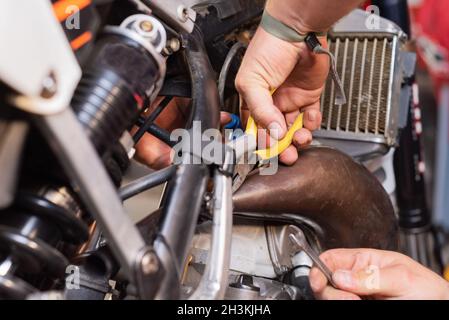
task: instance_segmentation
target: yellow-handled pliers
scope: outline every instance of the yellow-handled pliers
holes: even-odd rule
[[[259,156],[261,160],[268,160],[276,157],[287,149],[292,143],[295,132],[303,128],[303,113],[301,113],[296,119],[292,126],[290,128],[285,136],[282,140],[278,141],[272,146],[266,149],[260,150],[253,151]],[[257,133],[258,129],[257,125],[251,115],[248,120],[245,132],[246,135],[252,135],[255,137],[257,142]]]
[[[299,130],[303,127],[303,113],[301,113],[290,128],[285,136],[282,140],[278,141],[272,146],[266,149],[258,150],[257,145],[258,127],[251,115],[248,119],[245,134],[234,142],[233,141],[233,146],[236,151],[237,159],[236,173],[233,182],[233,193],[239,189],[246,179],[257,166],[257,164],[264,163],[278,156],[289,147],[292,143],[295,132]]]

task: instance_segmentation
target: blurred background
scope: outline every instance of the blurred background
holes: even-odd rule
[[[408,187],[404,182],[402,192],[410,206],[401,206],[401,196],[399,196],[399,219],[402,232],[403,251],[422,263],[443,274],[449,280],[449,240],[448,236],[449,226],[449,57],[449,0],[439,0],[377,1],[373,0],[365,2],[365,9],[372,5],[378,6],[380,15],[398,23],[409,34],[411,50],[418,53],[418,63],[413,91],[414,99],[411,109],[411,127],[408,138],[403,134],[400,148],[396,153],[409,153],[415,161],[413,173],[403,171],[399,180],[408,181]],[[422,221],[419,228],[407,227],[406,218],[410,222],[413,215],[421,217]],[[409,17],[393,13],[392,6],[408,6]],[[395,163],[396,169],[405,163],[396,158]],[[435,253],[425,257],[420,252]],[[431,246],[423,251],[422,246]]]

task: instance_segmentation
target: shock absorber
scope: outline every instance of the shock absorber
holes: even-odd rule
[[[166,38],[165,30],[161,23],[152,16],[137,14],[129,17],[119,26],[107,26],[97,40],[72,101],[72,107],[100,156],[115,150],[122,135],[134,124],[142,110],[152,102],[160,90],[165,73],[165,62],[160,53],[165,46]],[[22,183],[13,205],[7,209],[0,212],[0,298],[8,298],[21,299],[39,290],[61,288],[64,274],[71,258],[69,249],[85,242],[89,236],[87,225],[88,214],[67,182],[53,178],[49,175],[34,169],[32,183]]]

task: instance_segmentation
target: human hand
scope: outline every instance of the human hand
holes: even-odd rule
[[[334,300],[340,300],[345,299],[358,300],[364,297],[379,299],[403,299],[414,300],[437,299],[449,299],[449,283],[435,273],[405,255],[395,252],[370,249],[335,249],[324,252],[320,257],[333,273],[333,279],[339,289],[334,288],[327,284],[327,279],[315,266],[310,273],[310,283],[317,299]]]
[[[168,166],[172,163],[172,148],[154,136],[148,133],[145,133],[135,147],[136,151],[136,160],[156,170],[164,168]],[[169,131],[184,127],[188,116],[189,115],[190,99],[182,98],[174,98],[165,108],[155,121],[157,125]],[[224,125],[231,121],[231,115],[222,111],[220,119],[221,124]],[[164,98],[160,96],[144,115],[148,116],[158,105]],[[132,134],[136,132],[138,128],[133,128]]]
[[[161,169],[170,165],[172,161],[171,147],[149,133],[145,133],[136,145],[136,160],[154,169]],[[175,98],[169,103],[155,121],[155,124],[169,131],[179,128],[184,126],[187,118],[189,105],[189,99]],[[148,110],[144,116],[148,116],[158,105],[163,99],[163,97],[159,97]],[[136,127],[133,132],[137,131]]]
[[[300,113],[304,111],[304,128],[296,132],[294,136],[294,144],[285,150],[280,156],[280,161],[289,165],[295,163],[298,158],[297,147],[302,147],[310,144],[312,137],[311,131],[318,129],[321,123],[320,98],[329,70],[329,58],[325,55],[318,55],[311,52],[305,43],[291,43],[280,39],[266,32],[263,28],[259,27],[247,50],[236,79],[236,87],[243,100],[242,116],[246,118],[250,112],[258,125],[269,130],[271,137],[277,140],[282,138]],[[323,46],[327,46],[326,39],[320,38]],[[271,89],[276,89],[275,93],[271,96]]]

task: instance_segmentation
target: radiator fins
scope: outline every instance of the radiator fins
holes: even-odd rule
[[[334,37],[329,39],[329,49],[335,56],[337,63],[337,69],[341,77],[348,100],[347,105],[334,105],[335,88],[331,79],[327,80],[321,101],[321,109],[323,117],[321,131],[336,131],[367,135],[386,136],[388,121],[388,112],[390,84],[394,59],[393,38],[373,38],[349,37]]]

